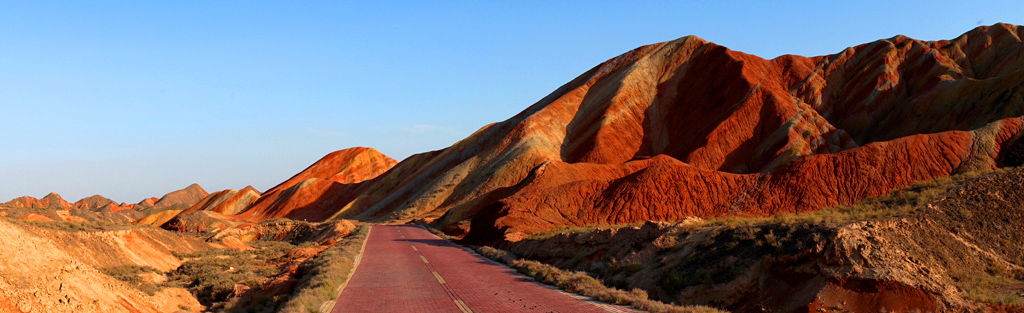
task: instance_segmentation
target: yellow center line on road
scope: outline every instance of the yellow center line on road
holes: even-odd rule
[[[462,300],[457,299],[453,299],[453,300],[455,303],[463,313],[471,313],[474,312],[470,309],[468,307]]]
[[[435,277],[437,281],[441,284],[446,284],[445,280],[441,277],[439,273],[435,271],[431,271],[432,273]]]
[[[433,267],[427,259],[420,250],[416,247],[412,245],[400,230],[398,230],[402,237],[405,241],[410,243],[410,247],[417,252],[417,254],[430,270],[432,274],[435,278],[441,285],[445,285],[446,281],[442,277]],[[473,311],[455,294],[447,287],[443,287],[448,291],[446,291],[456,305],[462,313],[473,313]]]

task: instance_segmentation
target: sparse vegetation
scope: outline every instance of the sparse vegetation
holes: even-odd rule
[[[152,282],[146,282],[139,275],[148,272],[162,275],[165,274],[156,269],[149,266],[131,265],[122,265],[120,266],[116,266],[101,268],[100,271],[105,274],[128,284],[151,296],[163,288]]]
[[[104,222],[78,222],[56,221],[51,222],[33,221],[29,221],[5,217],[0,217],[2,219],[13,224],[32,226],[47,229],[66,231],[113,231],[144,227],[153,227],[146,225],[136,225],[128,223]]]
[[[515,255],[509,252],[504,250],[498,249],[488,246],[483,246],[476,249],[477,252],[483,256],[496,261],[500,262],[504,264],[510,264],[514,261],[518,259]]]
[[[852,205],[842,205],[809,212],[775,214],[770,217],[730,217],[705,220],[701,226],[721,226],[725,228],[736,228],[770,224],[821,224],[833,226],[852,221],[874,219],[901,215],[909,213],[927,203],[941,198],[953,186],[952,182],[975,178],[992,171],[978,171],[938,178],[934,180],[918,182],[908,187],[894,190],[888,194],[873,198],[869,198]],[[642,226],[642,222],[635,223],[611,224],[599,224],[579,226],[564,226],[531,235],[527,240],[544,240],[559,235],[591,232],[600,230]],[[1006,169],[997,169],[997,173]],[[673,224],[677,221],[665,221]]]
[[[951,275],[963,289],[962,295],[966,298],[978,302],[1009,306],[1024,306],[1024,298],[1018,292],[1024,288],[1024,269],[1010,270],[1000,261],[989,256],[983,259],[985,263],[982,271],[963,269],[952,272]]]
[[[1015,208],[1021,201],[1022,169],[998,169],[991,171],[970,172],[917,183],[859,203],[828,208],[819,211],[754,218],[722,218],[683,224],[649,222],[644,224],[600,225],[581,227],[564,227],[541,233],[505,246],[517,255],[573,273],[584,270],[607,285],[623,290],[640,287],[649,292],[652,299],[708,304],[707,293],[723,292],[735,296],[726,284],[761,279],[775,279],[768,274],[755,274],[765,263],[779,270],[829,277],[827,273],[806,272],[837,253],[859,253],[863,251],[899,251],[927,260],[929,267],[944,269],[964,298],[971,301],[1005,306],[1024,306],[1024,254],[1013,239],[1024,229],[1018,222],[1021,214]],[[892,236],[880,243],[866,246],[850,245],[858,240],[856,236]],[[535,271],[540,279],[557,283],[568,280],[571,275],[560,278],[548,271]],[[509,258],[496,249],[481,248],[479,253],[494,259]],[[840,236],[840,230],[852,231],[853,237]]]
[[[531,236],[526,239],[533,240],[541,240],[548,239],[557,235],[590,232],[598,230],[637,226],[644,224],[642,223],[638,223],[610,224],[600,223],[598,224],[579,226],[563,226],[550,230],[531,235]]]
[[[963,293],[963,297],[974,301],[992,304],[1010,306],[1024,306],[1024,297],[1016,293],[1015,290],[1019,290],[1022,286],[1021,282],[1010,277],[982,274],[963,278],[961,283],[967,286]]]
[[[855,204],[838,206],[810,212],[782,214],[764,218],[739,218],[733,217],[709,220],[705,225],[712,226],[722,226],[726,228],[734,228],[758,225],[773,224],[779,225],[794,224],[820,224],[834,226],[851,221],[875,219],[903,215],[911,212],[926,203],[940,198],[946,191],[951,180],[946,178],[934,181],[920,182],[904,189],[899,189],[888,194],[862,201]]]
[[[246,251],[241,251],[229,249],[209,249],[193,253],[177,254],[175,256],[188,260],[172,273],[168,284],[181,286],[189,289],[203,304],[208,306],[214,303],[224,301],[234,294],[236,285],[244,286],[250,288],[260,288],[273,276],[280,272],[274,266],[277,261],[286,255],[288,251],[297,247],[289,243],[278,241],[259,241],[250,243],[254,250]],[[252,303],[253,307],[260,306],[275,307],[287,299],[283,298],[269,299],[264,303]]]
[[[355,267],[355,261],[361,252],[361,248],[367,237],[369,230],[368,226],[361,225],[348,236],[340,242],[322,252],[316,257],[302,266],[308,269],[308,273],[300,283],[287,302],[283,304],[278,312],[320,312],[323,304],[336,298],[340,289],[351,275]]]
[[[713,308],[701,306],[676,306],[649,299],[646,291],[639,289],[628,291],[607,287],[599,280],[584,272],[563,270],[553,266],[530,260],[516,259],[514,255],[506,251],[485,246],[476,249],[481,255],[504,263],[524,274],[544,283],[556,286],[566,291],[590,297],[599,301],[622,305],[629,305],[635,308],[651,312],[724,312]]]

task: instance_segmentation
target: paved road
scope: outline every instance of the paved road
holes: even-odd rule
[[[440,238],[417,226],[374,226],[371,230],[361,262],[331,312],[587,312],[622,312],[623,308],[586,302],[536,282]]]

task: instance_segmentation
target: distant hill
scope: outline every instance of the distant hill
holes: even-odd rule
[[[153,206],[163,206],[184,205],[189,206],[193,205],[209,195],[209,193],[197,184],[192,184],[183,189],[171,192],[165,195],[155,202]]]
[[[49,193],[41,199],[39,199],[29,196],[24,196],[13,199],[3,204],[9,207],[32,208],[43,208],[66,209],[73,207],[73,205],[64,200],[61,196],[55,193]]]

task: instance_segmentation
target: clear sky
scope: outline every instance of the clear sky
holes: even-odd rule
[[[94,1],[1,1],[0,6],[0,203],[25,194],[39,198],[53,190],[72,202],[97,193],[129,204],[198,182],[209,191],[253,185],[262,191],[284,180],[331,151],[356,146],[371,146],[400,161],[411,154],[444,148],[487,124],[509,118],[589,68],[638,46],[694,35],[734,49],[770,59],[783,54],[816,55],[836,53],[847,47],[900,34],[923,40],[951,39],[975,27],[1000,22],[1024,25],[1024,7],[1018,1],[846,1],[831,3],[820,1],[621,1],[406,1]]]

